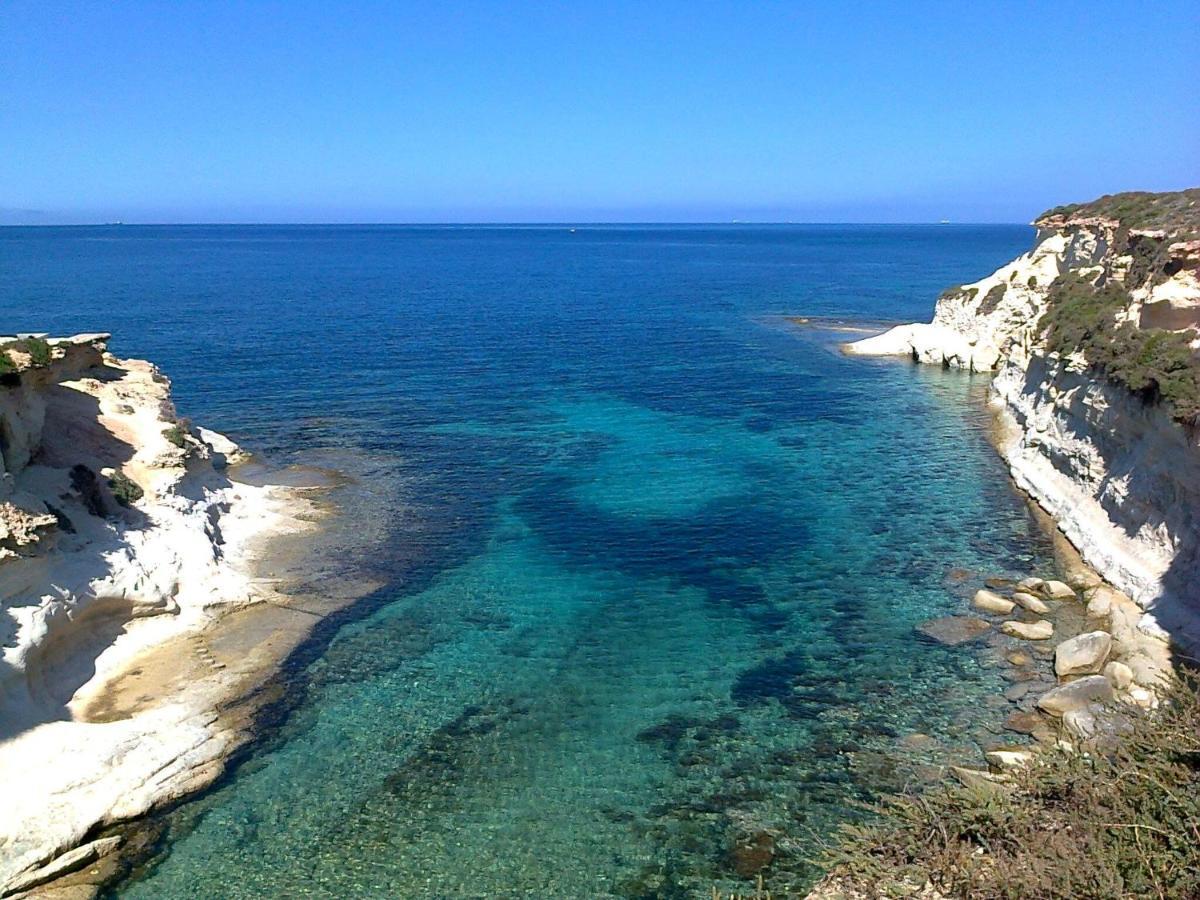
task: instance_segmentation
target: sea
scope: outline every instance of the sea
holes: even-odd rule
[[[822,849],[884,794],[938,783],[948,761],[976,762],[1008,709],[1001,670],[983,650],[934,644],[913,631],[925,619],[963,612],[983,578],[1051,572],[1052,550],[988,440],[987,377],[891,359],[848,358],[838,348],[870,323],[927,320],[942,289],[982,277],[1030,245],[1028,226],[602,225],[531,226],[135,226],[0,228],[0,328],[8,332],[111,332],[114,353],[154,360],[171,379],[180,413],[280,465],[333,462],[372,496],[369,564],[380,586],[295,654],[284,674],[285,698],[252,747],[213,788],[161,816],[154,851],[108,894],[120,898],[392,897],[687,898],[762,889],[797,897],[821,875]]]

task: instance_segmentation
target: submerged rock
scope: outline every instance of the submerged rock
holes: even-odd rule
[[[1092,674],[1100,672],[1104,666],[1112,649],[1112,636],[1103,631],[1093,631],[1076,636],[1058,645],[1055,650],[1055,671],[1060,677],[1079,674]]]
[[[1034,735],[1046,729],[1046,722],[1042,716],[1032,711],[1020,711],[1011,713],[1005,720],[1004,725],[1005,729],[1022,734]]]
[[[739,876],[746,878],[754,877],[770,865],[775,856],[775,841],[773,836],[764,830],[750,836],[739,838],[735,843],[730,854],[732,866]]]
[[[991,630],[992,626],[984,620],[968,616],[948,616],[930,620],[916,626],[915,630],[921,635],[943,645],[954,646],[974,640]]]

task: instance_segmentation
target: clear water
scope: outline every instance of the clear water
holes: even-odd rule
[[[961,608],[979,576],[1045,569],[1050,555],[984,438],[983,379],[894,361],[847,360],[835,351],[842,334],[794,329],[780,314],[927,318],[942,287],[979,276],[1024,249],[1030,234],[1022,227],[802,227],[663,228],[179,228],[7,229],[0,231],[0,315],[9,330],[113,330],[115,352],[152,358],[172,375],[181,410],[283,460],[336,449],[401,496],[381,560],[390,584],[297,675],[295,711],[228,780],[173,814],[162,854],[115,893],[123,897],[693,897],[750,885],[750,865],[735,850],[766,831],[775,847],[765,882],[781,894],[810,883],[814,842],[878,792],[931,776],[921,763],[974,754],[999,717],[1000,676],[975,654],[918,642],[913,624]],[[935,736],[940,746],[923,756],[898,744],[911,731]],[[960,585],[950,570],[976,573]]]

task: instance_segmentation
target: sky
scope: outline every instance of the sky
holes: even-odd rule
[[[915,2],[911,3],[631,2],[277,2],[73,2],[0,0],[0,222],[594,222],[598,221],[1027,222],[1044,208],[1123,190],[1172,190],[1200,184],[1200,2]]]

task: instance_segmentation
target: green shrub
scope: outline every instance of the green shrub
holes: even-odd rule
[[[1087,355],[1105,344],[1116,326],[1116,316],[1129,302],[1128,294],[1120,284],[1111,281],[1101,288],[1095,287],[1076,273],[1066,273],[1053,283],[1047,297],[1046,311],[1037,327],[1046,335],[1046,346],[1049,351],[1067,354],[1082,350]],[[1089,356],[1090,362],[1100,362]]]
[[[1161,229],[1173,234],[1194,234],[1200,232],[1200,187],[1181,191],[1159,193],[1143,192],[1128,192],[1104,196],[1088,203],[1060,206],[1047,211],[1039,216],[1035,225],[1052,216],[1101,217],[1117,220],[1126,228],[1143,229]]]
[[[108,480],[108,485],[115,500],[124,507],[130,507],[144,496],[144,492],[139,485],[118,469]]]
[[[48,342],[39,338],[27,338],[21,342],[23,350],[29,354],[33,365],[43,367],[50,364],[52,357],[52,353],[51,348]]]
[[[992,287],[986,294],[981,302],[978,310],[980,314],[987,315],[995,311],[1002,301],[1007,289],[1007,284],[1001,283]]]
[[[1103,371],[1110,380],[1125,387],[1149,403],[1165,401],[1171,405],[1173,418],[1182,423],[1195,424],[1200,418],[1200,363],[1189,345],[1191,333],[1139,328],[1130,323],[1117,324],[1116,315],[1129,304],[1129,297],[1123,286],[1113,281],[1097,289],[1075,273],[1069,273],[1054,281],[1047,297],[1047,309],[1038,326],[1045,333],[1047,350],[1065,355],[1080,352],[1088,362]]]
[[[185,419],[166,429],[162,432],[165,438],[177,447],[183,448],[187,447],[188,423]]]
[[[894,797],[876,809],[880,817],[865,825],[844,825],[838,843],[827,850],[823,864],[839,878],[872,896],[891,896],[906,883],[920,885],[927,880],[947,896],[978,898],[1036,898],[1200,897],[1200,702],[1194,677],[1188,676],[1167,691],[1158,710],[1150,714],[1133,708],[1126,713],[1131,731],[1114,746],[1087,754],[1047,751],[1006,791],[984,792],[963,787],[944,787],[917,796]]]
[[[1037,286],[1037,281],[1036,276],[1030,276],[1027,282],[1027,287],[1033,288]]]
[[[39,338],[31,337],[8,342],[0,351],[0,373],[13,371],[17,368],[6,351],[13,350],[29,355],[32,366],[45,367],[52,361],[52,349],[48,342]]]
[[[937,301],[940,305],[943,301],[959,301],[965,306],[970,304],[974,300],[978,293],[978,288],[973,288],[955,287],[943,291]]]

